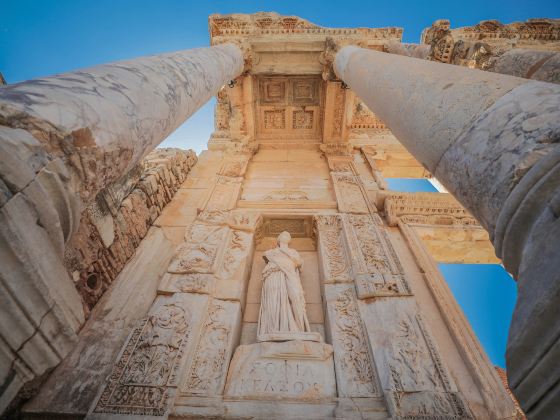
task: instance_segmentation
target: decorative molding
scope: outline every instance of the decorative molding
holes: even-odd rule
[[[400,40],[402,36],[402,28],[324,28],[296,16],[282,16],[273,12],[261,12],[253,14],[236,14],[224,15],[214,14],[209,17],[210,34],[213,46],[222,38],[241,37],[247,38],[265,35],[273,35],[294,34],[339,37],[354,37],[362,39],[380,39],[395,38]]]
[[[387,221],[390,226],[397,226],[400,219],[410,224],[480,227],[476,219],[455,200],[450,194],[438,193],[397,193],[385,195],[384,207]]]

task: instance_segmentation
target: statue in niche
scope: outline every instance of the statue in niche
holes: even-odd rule
[[[306,312],[304,293],[300,278],[300,272],[303,265],[303,260],[297,251],[288,247],[291,237],[289,232],[283,231],[277,238],[278,246],[265,252],[263,257],[267,264],[262,272],[263,280],[258,327],[258,341],[282,341],[297,340],[320,341],[320,335],[311,331]]]

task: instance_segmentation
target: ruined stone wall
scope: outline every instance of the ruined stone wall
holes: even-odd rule
[[[449,20],[441,19],[434,22],[431,27],[425,29],[422,34],[421,42],[429,47],[428,59],[440,62],[453,64],[526,78],[556,83],[560,83],[560,19],[530,19],[525,22],[516,22],[508,24],[503,24],[496,20],[484,20],[473,26],[451,29]]]
[[[197,160],[196,154],[191,150],[186,151],[178,149],[157,149],[146,157],[142,163],[136,166],[124,177],[99,193],[93,203],[83,212],[78,231],[69,242],[65,252],[65,265],[73,279],[82,299],[85,313],[87,317],[94,306],[134,253],[150,227],[157,219],[165,206],[169,203]]]

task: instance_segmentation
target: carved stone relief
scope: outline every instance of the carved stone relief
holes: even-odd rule
[[[314,218],[316,233],[318,240],[318,245],[319,259],[321,264],[322,278],[322,283],[345,283],[353,281],[352,277],[351,266],[348,258],[342,230],[342,220],[340,215],[319,215]]]
[[[380,396],[377,377],[370,353],[369,344],[366,331],[359,312],[354,289],[351,285],[325,285],[325,295],[327,302],[327,322],[334,350],[335,367],[337,378],[338,397],[367,397]]]
[[[480,226],[476,219],[455,200],[450,194],[434,193],[396,193],[387,196],[384,203],[387,220],[390,226],[394,226],[398,225],[398,221],[402,220],[408,223],[428,225],[443,225],[452,226],[456,225],[467,226]]]
[[[309,200],[308,194],[304,191],[298,190],[279,190],[268,193],[264,196],[263,200],[270,201],[279,201],[283,200],[298,201],[302,201]]]
[[[156,299],[147,317],[139,322],[128,338],[116,362],[105,386],[100,396],[88,418],[95,418],[98,413],[162,416],[166,415],[170,408],[185,369],[186,354],[191,351],[199,331],[199,314],[205,312],[208,298],[206,295],[180,293],[170,297],[161,296]]]
[[[230,210],[235,208],[241,189],[243,178],[241,177],[232,177],[219,175],[214,186],[211,189],[201,209],[212,210]]]
[[[337,84],[339,88],[335,90],[334,103],[333,107],[332,132],[332,138],[338,138],[342,136],[343,125],[344,121],[345,96],[345,90],[343,89]]]
[[[253,250],[254,233],[263,221],[259,213],[233,211],[229,212],[205,210],[199,214],[186,237],[186,242],[179,246],[158,288],[158,292],[162,294],[181,292],[206,293],[220,299],[243,301],[250,267],[250,261]]]
[[[297,238],[312,237],[312,226],[311,219],[301,217],[297,218],[277,217],[268,217],[264,219],[262,226],[262,232],[260,232],[259,236],[271,236],[275,237],[284,231],[288,231],[293,238]]]
[[[218,275],[222,279],[233,279],[240,268],[249,256],[251,249],[252,251],[253,234],[248,232],[231,229],[230,241],[226,248]]]
[[[211,294],[214,290],[216,278],[213,274],[207,274],[193,273],[183,274],[165,273],[158,287],[158,293],[161,294],[184,293],[192,293]]]
[[[358,97],[354,97],[354,104],[352,119],[350,125],[351,129],[363,129],[378,130],[382,130],[387,129],[385,125]]]
[[[360,299],[378,296],[385,296],[406,295],[411,293],[405,277],[403,268],[384,228],[374,220],[378,219],[369,215],[349,215],[344,216],[346,231],[352,260],[357,292]]]
[[[347,213],[368,214],[370,211],[367,204],[365,194],[361,183],[359,177],[346,173],[331,172],[332,177],[339,210],[341,212]]]
[[[189,395],[212,396],[220,395],[223,390],[230,361],[234,346],[237,340],[237,335],[241,320],[240,302],[232,302],[213,299],[209,305],[207,316],[201,331],[200,338],[195,351],[193,361],[186,377],[186,381],[182,388],[182,392]]]
[[[175,255],[168,268],[169,273],[183,274],[192,273],[215,273],[219,267],[224,248],[224,244],[228,242],[230,231],[229,227],[211,225],[197,221],[192,226],[187,238],[186,242],[179,246]]]
[[[359,301],[358,303],[372,346],[374,358],[389,408],[392,415],[398,418],[425,419],[455,419],[472,418],[452,378],[447,371],[427,327],[419,314],[414,301],[410,299],[388,299],[372,301]]]

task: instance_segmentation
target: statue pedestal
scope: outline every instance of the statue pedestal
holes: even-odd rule
[[[239,346],[236,350],[229,368],[224,396],[226,398],[261,399],[285,399],[301,401],[312,401],[336,398],[336,385],[333,358],[333,349],[331,345],[312,341],[295,340],[282,342],[265,342]]]
[[[258,336],[257,341],[260,342],[274,342],[297,341],[306,341],[321,342],[321,337],[320,333],[316,332],[278,332],[276,333],[262,334]]]

